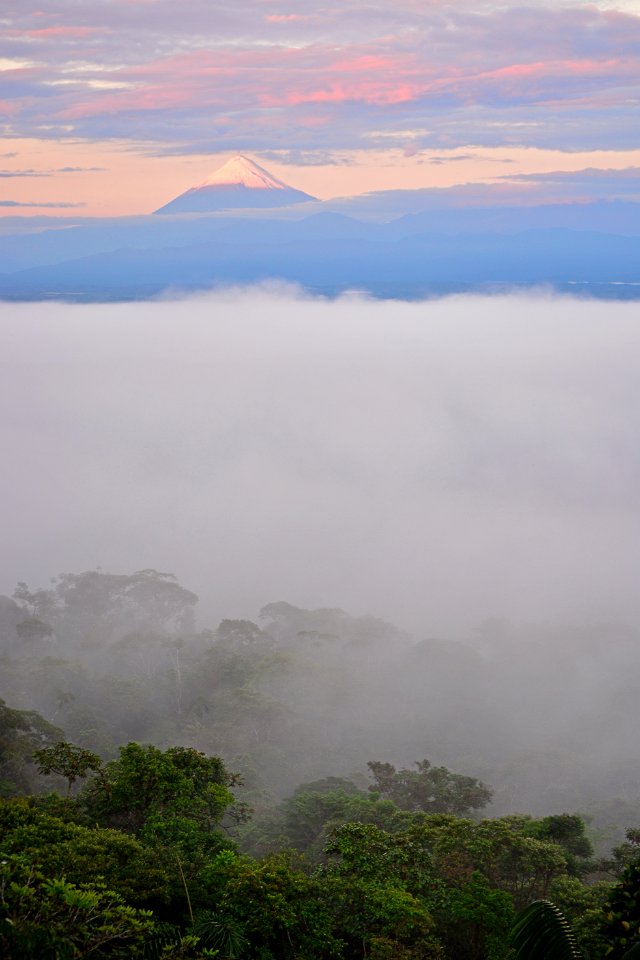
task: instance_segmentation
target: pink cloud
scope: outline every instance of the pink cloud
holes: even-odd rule
[[[255,49],[222,49],[218,51],[200,50],[156,59],[140,65],[121,70],[117,74],[127,79],[153,79],[172,83],[189,77],[203,79],[211,76],[236,74],[240,77],[243,72],[266,68],[285,67],[287,63],[296,59],[301,51],[284,47],[270,47]],[[250,78],[250,74],[245,75]]]
[[[277,23],[275,24],[305,20],[307,18],[299,14],[288,14],[284,15],[272,14],[270,15],[265,15],[264,20],[269,23]]]
[[[187,105],[192,99],[192,91],[188,88],[182,88],[174,86],[161,87],[147,87],[116,94],[104,95],[93,100],[78,103],[58,114],[59,118],[67,120],[75,120],[105,114],[115,114],[139,111],[149,111],[171,109]]]
[[[363,82],[347,85],[333,83],[329,89],[323,89],[306,92],[290,92],[280,98],[267,95],[262,97],[262,103],[269,106],[286,105],[294,106],[306,103],[339,103],[349,101],[358,101],[371,104],[384,105],[397,104],[415,99],[421,92],[420,88],[407,84],[386,85],[381,83],[363,81]]]
[[[406,62],[397,57],[377,55],[364,55],[338,61],[329,64],[328,69],[331,72],[348,73],[363,73],[374,72],[384,70],[397,70],[402,72],[406,71]]]
[[[385,106],[407,103],[424,96],[454,95],[464,103],[494,102],[524,95],[529,99],[545,99],[557,93],[563,78],[593,78],[631,71],[635,76],[640,68],[635,61],[580,59],[507,63],[489,70],[471,64],[464,68],[451,63],[439,68],[418,62],[414,54],[404,57],[366,50],[353,51],[353,56],[335,59],[335,49],[324,44],[305,48],[269,47],[213,51],[201,50],[171,56],[114,72],[113,77],[138,82],[136,89],[113,94],[105,93],[67,107],[59,117],[75,120],[98,115],[232,104],[265,108],[327,103],[337,105],[348,102]]]
[[[514,64],[481,73],[476,76],[481,79],[487,78],[547,76],[553,75],[558,76],[564,75],[577,76],[597,76],[610,73],[620,65],[620,61],[616,60],[599,61],[589,60],[567,60],[561,61],[538,62],[525,64]]]
[[[606,88],[615,85],[636,84],[640,78],[640,66],[637,62],[613,59],[600,61],[588,59],[574,60],[568,59],[510,64],[490,70],[482,70],[442,79],[431,88],[453,93],[467,103],[508,103],[515,99],[550,105],[564,103],[576,106],[581,102],[592,107],[606,95]]]
[[[15,101],[0,100],[0,116],[14,117],[20,112],[20,104]]]
[[[103,32],[103,28],[84,26],[70,26],[61,25],[27,31],[23,34],[28,37],[45,39],[52,38],[82,39],[92,34]]]

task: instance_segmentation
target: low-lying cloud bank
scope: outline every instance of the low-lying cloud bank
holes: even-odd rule
[[[372,302],[354,295],[333,302],[302,297],[290,289],[249,289],[177,301],[118,305],[0,304],[3,469],[0,481],[4,547],[0,564],[0,593],[11,592],[18,578],[37,586],[55,573],[93,568],[124,572],[147,567],[170,570],[200,595],[203,626],[219,617],[251,616],[266,602],[283,598],[305,607],[328,605],[381,615],[420,635],[464,635],[486,617],[583,622],[638,620],[637,570],[640,564],[640,460],[638,440],[640,329],[637,304],[601,303],[545,296],[457,297],[426,303]]]

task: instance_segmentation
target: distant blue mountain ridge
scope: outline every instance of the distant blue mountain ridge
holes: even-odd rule
[[[296,283],[309,290],[331,296],[355,288],[373,296],[413,299],[452,291],[542,285],[598,297],[640,299],[640,204],[630,201],[606,201],[528,206],[425,206],[385,220],[374,194],[357,199],[358,216],[349,215],[349,201],[307,201],[283,208],[230,210],[197,214],[100,219],[59,217],[9,218],[0,221],[0,298],[12,300],[62,299],[94,301],[154,297],[168,290],[198,291],[231,284],[252,284],[274,279]]]

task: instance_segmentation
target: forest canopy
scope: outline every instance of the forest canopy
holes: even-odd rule
[[[46,590],[19,583],[13,597],[0,599],[0,842],[3,900],[0,912],[0,946],[7,957],[107,957],[336,958],[496,960],[510,956],[512,927],[519,911],[548,898],[565,914],[584,960],[621,956],[639,934],[637,912],[640,815],[636,747],[623,725],[631,718],[635,634],[612,626],[585,629],[489,623],[467,640],[413,638],[373,615],[353,616],[337,608],[306,610],[283,601],[267,604],[251,619],[223,619],[217,627],[198,626],[197,597],[170,574],[147,569],[130,575],[96,571],[58,576]],[[599,730],[597,724],[616,701],[616,714]],[[590,681],[599,670],[598,697]]]

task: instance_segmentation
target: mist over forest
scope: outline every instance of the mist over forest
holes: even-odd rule
[[[331,302],[272,287],[140,304],[96,305],[33,304],[1,306],[3,404],[13,414],[4,427],[3,526],[0,695],[14,708],[38,710],[76,742],[109,756],[126,740],[191,746],[219,756],[245,776],[248,794],[267,807],[302,782],[335,775],[365,783],[368,760],[410,766],[423,758],[477,776],[494,788],[493,813],[581,811],[593,817],[604,847],[638,816],[639,753],[633,715],[640,672],[638,565],[637,353],[640,339],[635,306],[547,296],[463,297],[418,304],[375,302],[353,295]]]
[[[535,960],[530,937],[561,925],[559,960],[630,960],[629,945],[640,939],[640,748],[637,735],[637,693],[640,683],[640,526],[637,427],[640,332],[634,303],[583,300],[548,293],[450,297],[426,302],[373,301],[356,292],[331,301],[274,284],[203,295],[119,304],[0,303],[2,431],[0,597],[0,952],[13,960],[65,960],[82,956],[182,960]]]
[[[120,572],[151,568],[172,572],[200,597],[198,624],[207,627],[226,617],[255,617],[263,604],[281,598],[306,609],[327,606],[385,617],[416,637],[467,639],[490,617],[521,625],[546,622],[584,626],[638,622],[638,462],[635,419],[640,391],[635,364],[639,336],[634,305],[545,296],[459,297],[424,303],[375,302],[353,295],[334,301],[305,297],[294,290],[273,288],[234,291],[200,298],[120,305],[2,304],[0,314],[3,406],[11,415],[3,425],[3,541],[0,592],[11,594],[17,579],[39,586],[58,573],[98,569]]]

